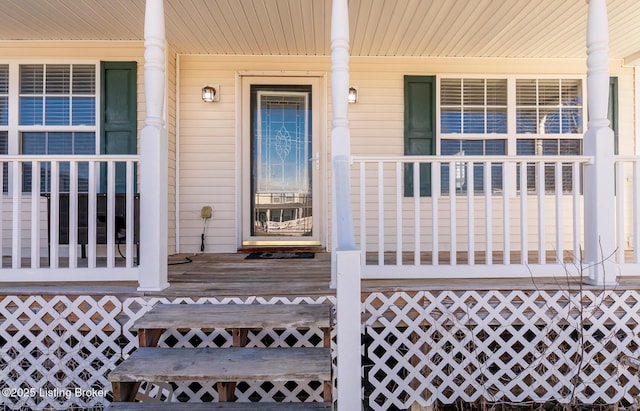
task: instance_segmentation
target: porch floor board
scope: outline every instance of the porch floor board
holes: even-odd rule
[[[119,295],[167,297],[262,297],[279,296],[286,297],[307,296],[312,297],[335,296],[335,290],[330,288],[331,268],[331,253],[316,253],[313,259],[245,259],[247,253],[228,253],[224,254],[182,254],[169,257],[168,274],[170,285],[167,289],[158,292],[138,291],[136,282],[104,282],[98,281],[76,282],[35,283],[31,282],[0,283],[0,295]],[[363,280],[362,293],[422,290],[455,290],[556,289],[566,289],[568,285],[579,285],[578,279],[568,279],[560,269],[555,277],[535,278],[421,279],[393,280]],[[624,276],[616,288],[640,288],[640,277]],[[459,253],[457,262],[463,271],[467,262],[464,253]],[[376,253],[368,253],[367,260],[372,262],[377,260]],[[403,259],[404,264],[412,264],[412,257],[406,254]],[[388,255],[386,259],[388,264],[395,265],[395,258]],[[423,252],[423,265],[429,262],[431,257]],[[514,263],[519,263],[519,256],[513,254],[510,260]],[[531,262],[535,263],[538,257],[534,253],[529,256]],[[29,261],[25,259],[22,267],[29,267]],[[60,258],[60,266],[65,267],[65,260]],[[503,260],[499,258],[494,260],[495,264]],[[583,285],[586,289],[594,287]],[[476,257],[476,263],[482,262]]]

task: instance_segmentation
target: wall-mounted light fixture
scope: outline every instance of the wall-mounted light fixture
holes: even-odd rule
[[[358,98],[358,88],[353,86],[351,86],[350,88],[349,86],[348,99],[348,103],[356,103]]]
[[[217,85],[207,85],[202,88],[202,100],[205,102],[215,102],[219,101],[219,86]]]

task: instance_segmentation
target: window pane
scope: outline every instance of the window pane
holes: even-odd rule
[[[538,132],[541,134],[555,134],[560,133],[560,110],[556,108],[549,108],[541,107],[539,115],[539,128]]]
[[[86,132],[84,133],[74,133],[74,143],[73,154],[80,154],[95,155],[95,133]]]
[[[484,108],[465,108],[463,117],[464,125],[463,123],[464,130],[463,132],[467,134],[472,133],[477,134],[481,134],[485,133],[485,127]]]
[[[43,125],[43,97],[20,97],[20,125]]]
[[[483,150],[484,142],[483,140],[462,140],[462,155],[482,155],[484,154]]]
[[[8,94],[9,84],[9,66],[5,64],[0,64],[0,94]]]
[[[95,98],[89,97],[72,97],[72,125],[95,125]]]
[[[541,106],[555,106],[559,105],[560,101],[560,81],[553,79],[543,79],[538,81],[538,104]]]
[[[562,98],[562,104],[566,106],[582,106],[581,85],[582,81],[578,79],[563,79],[561,88]]]
[[[518,79],[516,82],[516,104],[519,106],[533,106],[537,105],[536,80]]]
[[[462,130],[461,126],[462,122],[461,115],[461,108],[455,108],[441,107],[441,125],[442,133],[461,133]]]
[[[537,133],[537,109],[526,109],[518,108],[516,112],[516,132],[520,134],[533,133]]]
[[[519,155],[535,155],[535,140],[533,139],[518,139],[516,143],[516,154]]]
[[[487,133],[507,133],[507,108],[487,108],[486,118],[487,124]]]
[[[484,79],[464,79],[463,82],[464,105],[484,106],[485,102],[485,96]]]
[[[1,97],[0,95],[0,125],[4,125],[4,126],[8,125],[8,97]]]
[[[562,133],[569,133],[580,134],[582,131],[582,108],[562,108]]]
[[[582,141],[578,139],[561,139],[559,143],[559,155],[581,155],[582,151]]]
[[[462,101],[461,98],[461,79],[441,79],[441,105],[445,105],[460,106]]]
[[[490,106],[507,106],[507,83],[506,79],[487,79],[487,87],[486,104]]]
[[[26,132],[22,134],[22,145],[21,149],[23,154],[46,154],[46,133],[42,132]]]
[[[46,154],[52,154],[50,155],[61,154],[70,154],[73,152],[73,148],[72,133],[68,132],[59,132],[55,133],[48,133],[48,149]]]
[[[43,94],[43,76],[44,70],[43,65],[20,65],[20,94]]]
[[[70,65],[46,65],[46,94],[70,94]]]
[[[69,125],[70,121],[69,116],[69,97],[46,97],[46,118],[45,125]]]
[[[72,94],[95,94],[95,65],[73,65],[73,85]]]

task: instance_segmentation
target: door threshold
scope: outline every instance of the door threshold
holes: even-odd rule
[[[326,248],[322,246],[297,246],[294,245],[290,246],[244,246],[238,249],[238,253],[253,253],[257,252],[262,253],[293,252],[310,252],[321,253],[326,252]]]

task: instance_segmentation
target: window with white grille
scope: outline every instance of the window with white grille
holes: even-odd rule
[[[53,155],[58,154],[96,154],[96,66],[92,64],[22,64],[19,69],[19,102],[20,150],[21,154]],[[51,171],[49,163],[43,162],[41,169],[41,192],[50,192]],[[61,163],[60,168],[60,191],[64,192],[69,190],[69,164]],[[78,189],[87,192],[88,164],[80,164],[78,172],[79,176]],[[26,163],[23,167],[23,192],[31,192],[31,165]]]
[[[438,119],[439,155],[524,155],[531,156],[582,155],[582,136],[584,132],[583,80],[579,78],[537,78],[507,76],[503,78],[441,78],[439,82],[439,115]],[[484,169],[480,163],[474,165],[474,182],[467,182],[463,162],[456,169],[456,192],[463,194],[472,183],[475,193],[484,193],[483,177]],[[544,189],[546,193],[555,193],[555,165],[546,164],[544,171]],[[563,165],[561,170],[562,192],[569,193],[573,191],[572,167]],[[491,165],[492,171],[492,191],[501,189],[503,172],[501,164]],[[531,192],[537,192],[535,166],[530,163],[527,167],[527,189]],[[441,185],[443,194],[449,193],[449,170],[446,164],[442,169]],[[519,191],[521,185],[518,179],[517,186]],[[518,168],[516,178],[521,173]]]

